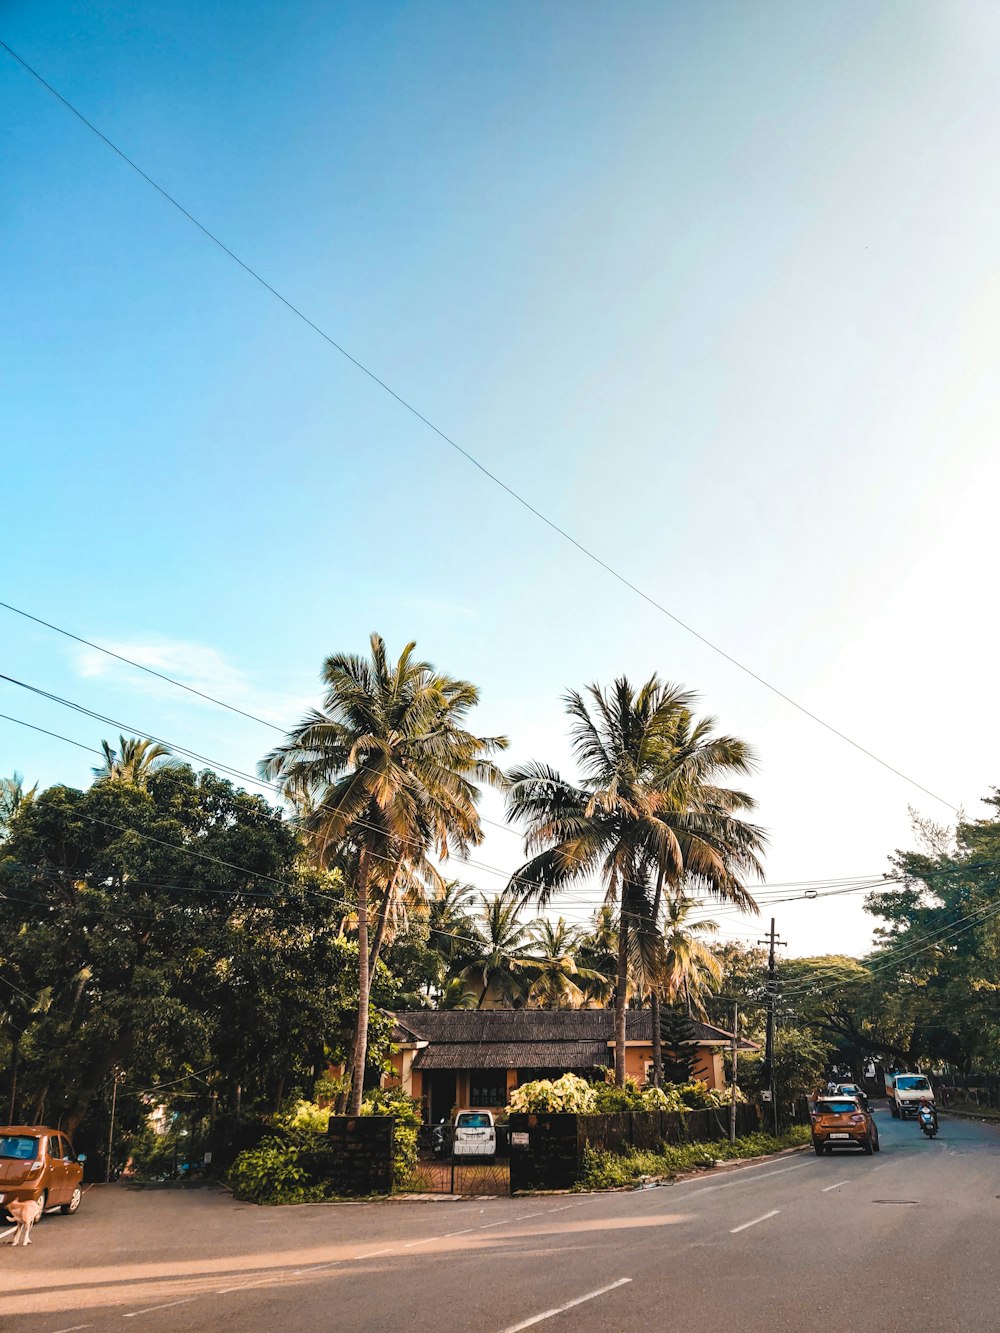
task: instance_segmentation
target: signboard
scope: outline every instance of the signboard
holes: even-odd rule
[[[761,1091],[761,1097],[762,1101],[767,1102],[771,1102],[772,1098],[771,1090],[766,1089]]]
[[[212,1160],[212,1151],[206,1151],[203,1156],[203,1161],[205,1165],[211,1164]]]
[[[513,1131],[511,1134],[511,1145],[515,1147],[529,1147],[529,1133],[522,1131]]]

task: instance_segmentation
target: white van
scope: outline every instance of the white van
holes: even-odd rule
[[[454,1157],[495,1157],[498,1142],[493,1112],[482,1110],[463,1110],[456,1113],[454,1125],[454,1140],[453,1153]]]
[[[893,1118],[905,1118],[910,1115],[916,1116],[921,1100],[934,1101],[933,1089],[926,1076],[914,1073],[900,1073],[892,1075],[885,1074],[885,1088]]]

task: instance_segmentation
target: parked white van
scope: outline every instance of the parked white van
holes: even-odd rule
[[[483,1110],[463,1110],[456,1113],[454,1125],[454,1140],[453,1153],[455,1157],[494,1157],[496,1153],[497,1139],[494,1117],[492,1112]]]

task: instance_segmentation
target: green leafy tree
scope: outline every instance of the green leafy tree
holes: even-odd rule
[[[605,983],[608,978],[578,961],[582,933],[560,917],[556,923],[545,917],[534,923],[529,929],[531,955],[522,959],[520,965],[530,980],[527,992],[527,1005],[544,1009],[575,1008],[582,1006],[588,998],[587,985]]]
[[[372,634],[370,658],[338,653],[326,659],[322,673],[326,691],[321,708],[310,712],[260,765],[263,776],[279,782],[293,799],[307,797],[310,812],[304,820],[318,864],[325,865],[348,845],[354,852],[352,883],[358,934],[358,1009],[352,1061],[349,1113],[360,1113],[367,1053],[371,969],[370,910],[382,890],[375,937],[382,935],[400,877],[420,870],[430,853],[464,855],[483,838],[477,810],[479,780],[502,786],[502,777],[490,757],[507,745],[505,737],[477,737],[463,725],[480,697],[472,684],[443,675],[414,657],[415,644],[408,644],[395,664],[390,664],[382,637]]]
[[[160,743],[144,738],[126,738],[123,734],[119,739],[119,747],[117,751],[106,740],[101,742],[105,761],[92,770],[97,781],[119,781],[141,787],[146,786],[149,778],[154,773],[170,769],[176,770],[184,766],[181,762],[171,756],[171,751]]]
[[[516,1007],[524,1003],[528,985],[524,965],[530,944],[530,926],[518,920],[521,904],[517,894],[507,890],[492,897],[480,896],[481,911],[476,923],[477,935],[480,941],[476,951],[459,975],[462,980],[478,987],[477,1008],[482,1008],[491,993],[505,1004]]]

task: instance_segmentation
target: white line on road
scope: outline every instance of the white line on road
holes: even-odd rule
[[[570,1301],[558,1307],[552,1308],[505,1329],[502,1333],[517,1333],[569,1310],[631,1282],[631,1278],[626,1277]]]
[[[756,1176],[747,1182],[736,1180],[714,1184],[702,1185],[696,1192],[698,1196],[710,1192],[734,1187],[743,1183],[750,1183],[755,1185],[761,1181],[775,1177],[780,1174],[810,1166],[811,1162],[802,1162],[792,1166],[784,1167],[761,1176]],[[681,1182],[681,1185],[673,1188],[680,1188],[686,1183],[697,1184],[701,1182]]]
[[[79,1333],[79,1330],[83,1330],[92,1327],[90,1324],[81,1324],[64,1329],[55,1331],[55,1333]]]
[[[777,1215],[781,1211],[776,1209],[734,1228],[730,1229],[730,1234],[735,1234],[769,1219]]]
[[[13,1226],[8,1229],[0,1233],[0,1239],[1,1239],[11,1234],[16,1230],[16,1226]]]
[[[152,1312],[186,1303],[190,1303],[197,1298],[191,1297],[162,1304],[136,1311],[125,1313],[122,1317],[127,1318],[135,1317]]]
[[[844,1185],[851,1183],[852,1182],[846,1180],[844,1181],[835,1183],[823,1188],[820,1192],[827,1192],[839,1188]]]

